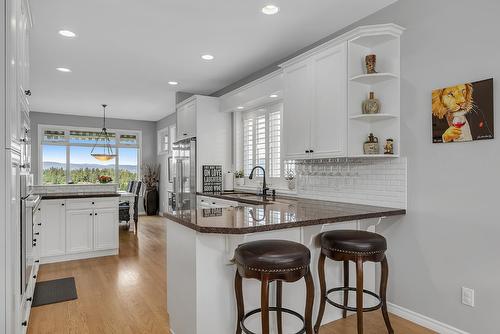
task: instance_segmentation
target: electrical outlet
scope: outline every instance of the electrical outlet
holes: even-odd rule
[[[474,297],[474,289],[471,289],[466,287],[462,287],[462,304],[472,307],[476,306],[475,305]]]

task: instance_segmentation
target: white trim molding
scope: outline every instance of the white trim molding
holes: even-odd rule
[[[426,316],[402,307],[392,303],[388,303],[388,311],[393,314],[424,327],[437,332],[441,334],[471,334],[431,318]]]

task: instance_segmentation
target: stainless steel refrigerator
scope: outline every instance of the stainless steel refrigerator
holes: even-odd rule
[[[193,137],[177,141],[173,145],[173,162],[175,170],[174,172],[173,185],[175,200],[175,208],[171,208],[175,211],[186,213],[190,210],[196,207],[196,165],[196,138]]]

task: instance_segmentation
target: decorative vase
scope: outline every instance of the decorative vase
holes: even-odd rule
[[[156,188],[152,188],[150,189],[146,189],[144,197],[144,207],[147,215],[150,216],[157,215],[159,207],[159,194],[157,189]]]
[[[236,185],[239,186],[244,186],[245,182],[245,179],[243,178],[238,178],[234,179],[236,180]]]
[[[368,154],[366,155],[373,154],[378,154],[379,152],[379,147],[378,138],[373,135],[373,133],[370,133],[370,134],[367,141],[364,144],[364,148],[363,146],[364,152],[364,154]]]
[[[370,54],[372,55],[367,55],[365,58],[366,70],[367,74],[373,74],[377,73],[376,69],[376,55],[374,54]]]
[[[369,98],[364,101],[363,100],[362,109],[362,113],[365,114],[375,114],[379,113],[381,105],[380,106],[380,101],[374,97],[374,92],[370,92],[369,94]]]

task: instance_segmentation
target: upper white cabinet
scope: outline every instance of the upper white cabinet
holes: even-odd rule
[[[197,100],[193,99],[188,102],[181,105],[177,107],[177,138],[180,139],[194,137],[196,137],[196,120],[197,104]]]
[[[400,36],[405,29],[394,24],[383,24],[357,28],[298,56],[282,64],[284,85],[283,138],[285,160],[342,157],[397,157],[400,153],[399,141],[400,133]],[[381,102],[381,113],[369,115],[362,114],[362,105],[371,91]],[[371,132],[379,139],[379,155],[364,155],[363,145]],[[366,73],[365,56],[375,54],[377,58],[376,73],[372,74]],[[384,144],[387,139],[392,139],[394,143],[394,155],[384,155]]]
[[[343,42],[296,62],[283,65],[284,71],[284,91],[283,136],[286,159],[315,158],[321,158],[345,156],[347,149],[347,43]]]

